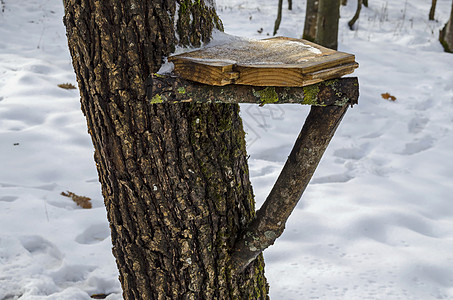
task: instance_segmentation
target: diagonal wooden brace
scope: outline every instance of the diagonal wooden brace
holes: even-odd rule
[[[244,231],[236,242],[231,258],[237,272],[241,272],[265,249],[271,245],[283,232],[287,219],[297,204],[303,193],[337,128],[347,110],[348,106],[312,107],[310,112],[290,154],[274,186],[266,200],[257,213],[255,218]]]

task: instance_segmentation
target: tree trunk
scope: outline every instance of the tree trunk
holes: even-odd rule
[[[319,0],[307,0],[306,12],[304,26],[303,39],[305,39],[314,42],[316,38],[317,18],[318,10],[318,6]]]
[[[231,277],[230,255],[239,232],[254,218],[255,211],[252,188],[249,180],[244,135],[238,104],[152,104],[146,99],[145,78],[159,69],[164,57],[173,51],[176,44],[195,45],[208,41],[213,28],[223,29],[212,4],[204,1],[136,0],[113,1],[91,0],[66,0],[64,21],[67,29],[68,42],[81,95],[81,102],[95,150],[95,159],[110,224],[114,254],[119,270],[124,299],[266,299],[268,293],[262,254],[241,274]]]
[[[439,39],[444,48],[445,51],[448,52],[453,53],[453,3],[452,1],[452,6],[450,18],[449,20],[444,27],[440,32]]]
[[[435,10],[437,2],[437,0],[432,0],[432,3],[429,14],[429,20],[434,20],[435,18]]]
[[[319,44],[328,48],[336,50],[338,46],[338,34],[339,20],[340,4],[340,0],[319,0],[316,37],[315,42]]]

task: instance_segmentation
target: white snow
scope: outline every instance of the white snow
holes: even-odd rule
[[[445,54],[437,41],[438,33],[450,14],[451,0],[438,0],[435,21],[427,21],[431,1],[399,1],[372,0],[369,8],[363,7],[356,31],[350,31],[346,24],[354,13],[356,2],[351,0],[341,11],[339,50],[355,54],[360,66],[353,75],[360,77],[360,103],[347,113],[299,204],[290,218],[284,235],[265,252],[266,270],[272,299],[424,299],[453,299],[453,197],[453,54]],[[57,87],[61,82],[76,84],[62,22],[62,0],[5,0],[3,13],[0,9],[0,299],[90,299],[90,294],[101,293],[111,294],[106,299],[121,299],[121,291],[111,246],[105,211],[93,159],[93,149],[80,108],[78,92]],[[242,105],[242,116],[246,126],[250,169],[258,206],[265,199],[289,153],[309,108],[296,105]],[[267,38],[272,31],[276,13],[276,0],[216,0],[227,33],[248,38]],[[294,1],[293,11],[287,11],[285,2],[282,22],[278,35],[300,38],[303,28],[305,1]],[[82,209],[60,193],[67,190],[93,199],[93,209]],[[382,99],[381,93],[388,93],[398,98],[394,102]]]
[[[258,65],[277,66],[285,64],[296,65],[322,53],[322,51],[299,40],[265,39],[240,38],[215,31],[213,39],[207,44],[199,48],[190,49],[184,48],[186,51],[180,51],[184,49],[182,48],[177,49],[175,55],[181,55],[186,59],[196,62],[210,64],[214,63],[220,66],[234,65],[243,66]],[[193,51],[203,49],[203,53],[202,57]],[[285,55],[281,55],[284,51]]]

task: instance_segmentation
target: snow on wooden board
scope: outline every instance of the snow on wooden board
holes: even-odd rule
[[[175,73],[186,79],[206,84],[223,86],[229,84],[237,84],[261,86],[305,86],[352,73],[358,66],[354,55],[329,49],[305,40],[282,37],[260,40],[241,40],[230,43],[205,48],[169,57],[169,61],[173,62],[175,66]]]

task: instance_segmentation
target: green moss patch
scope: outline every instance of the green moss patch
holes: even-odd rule
[[[153,104],[161,103],[163,102],[162,97],[158,94],[157,94],[153,96],[150,102]]]
[[[275,103],[279,101],[279,98],[277,92],[276,92],[274,87],[266,87],[265,89],[257,91],[253,90],[253,95],[258,98],[260,99],[260,104],[262,105],[271,103]]]
[[[317,85],[311,85],[303,87],[304,97],[302,104],[313,105],[319,105],[318,100],[318,96],[320,89],[319,90],[319,85],[315,84]]]

